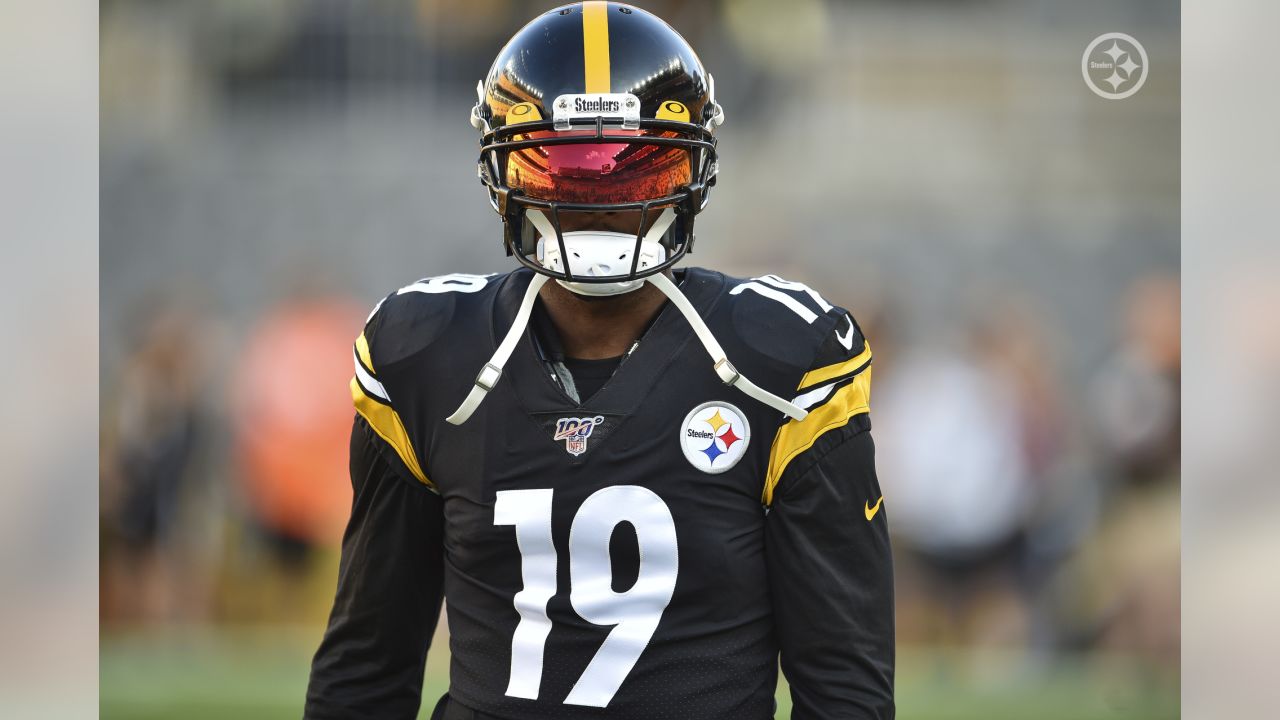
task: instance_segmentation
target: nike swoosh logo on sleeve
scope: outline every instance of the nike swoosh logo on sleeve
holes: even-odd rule
[[[871,521],[879,511],[884,498],[883,494],[877,501],[874,507],[870,506],[869,503],[864,503],[864,513],[867,520]]]
[[[847,330],[843,335],[837,331],[836,338],[846,350],[850,350],[852,346],[853,332],[853,322],[850,316],[846,313],[846,319],[848,322],[848,326]]]

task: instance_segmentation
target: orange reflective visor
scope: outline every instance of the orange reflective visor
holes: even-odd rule
[[[652,130],[611,130],[606,138],[614,142],[538,145],[510,151],[506,159],[506,185],[536,199],[572,203],[618,203],[647,201],[672,195],[692,181],[691,151],[685,146],[648,144],[627,139],[643,137],[678,138],[678,133]],[[537,131],[516,135],[512,140],[521,141],[595,136],[595,130],[585,131]]]

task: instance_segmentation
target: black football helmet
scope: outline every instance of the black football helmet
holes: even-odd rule
[[[505,251],[535,271],[582,288],[584,283],[638,286],[637,280],[669,268],[693,247],[695,217],[705,206],[718,169],[714,128],[723,121],[723,111],[714,99],[714,82],[689,44],[663,20],[641,9],[615,2],[579,2],[545,12],[521,29],[498,54],[486,78],[477,87],[479,97],[470,119],[482,133],[478,173],[503,221]],[[633,247],[628,232],[621,249],[613,243],[606,263],[592,262],[593,273],[576,272],[561,224],[567,213],[625,213],[637,221]]]

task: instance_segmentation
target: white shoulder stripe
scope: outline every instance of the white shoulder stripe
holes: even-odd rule
[[[390,399],[383,385],[367,372],[362,365],[353,349],[353,357],[355,369],[355,374],[360,385],[371,394],[389,403]]]
[[[827,399],[831,395],[836,383],[830,383],[801,394],[792,399],[792,403],[806,410]]]

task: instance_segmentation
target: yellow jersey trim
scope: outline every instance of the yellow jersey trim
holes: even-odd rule
[[[369,346],[367,340],[362,332],[355,341],[355,345],[358,356],[365,369],[372,375],[376,375],[372,362]]]
[[[353,401],[356,411],[367,420],[376,433],[392,447],[416,479],[434,490],[434,484],[428,480],[422,470],[400,417],[391,406],[381,403],[365,394],[357,379],[352,377],[350,384]]]
[[[870,383],[871,369],[870,368],[836,391],[830,400],[810,412],[803,421],[790,420],[778,430],[771,448],[762,498],[764,506],[771,505],[775,488],[790,462],[810,447],[826,432],[846,425],[850,419],[856,415],[869,412]]]
[[[585,93],[611,93],[611,78],[608,26],[608,3],[597,1],[583,2],[583,20],[585,87]]]
[[[851,359],[810,371],[803,376],[797,390],[802,390],[855,371],[872,359],[871,349],[868,343],[864,343],[863,351]]]

